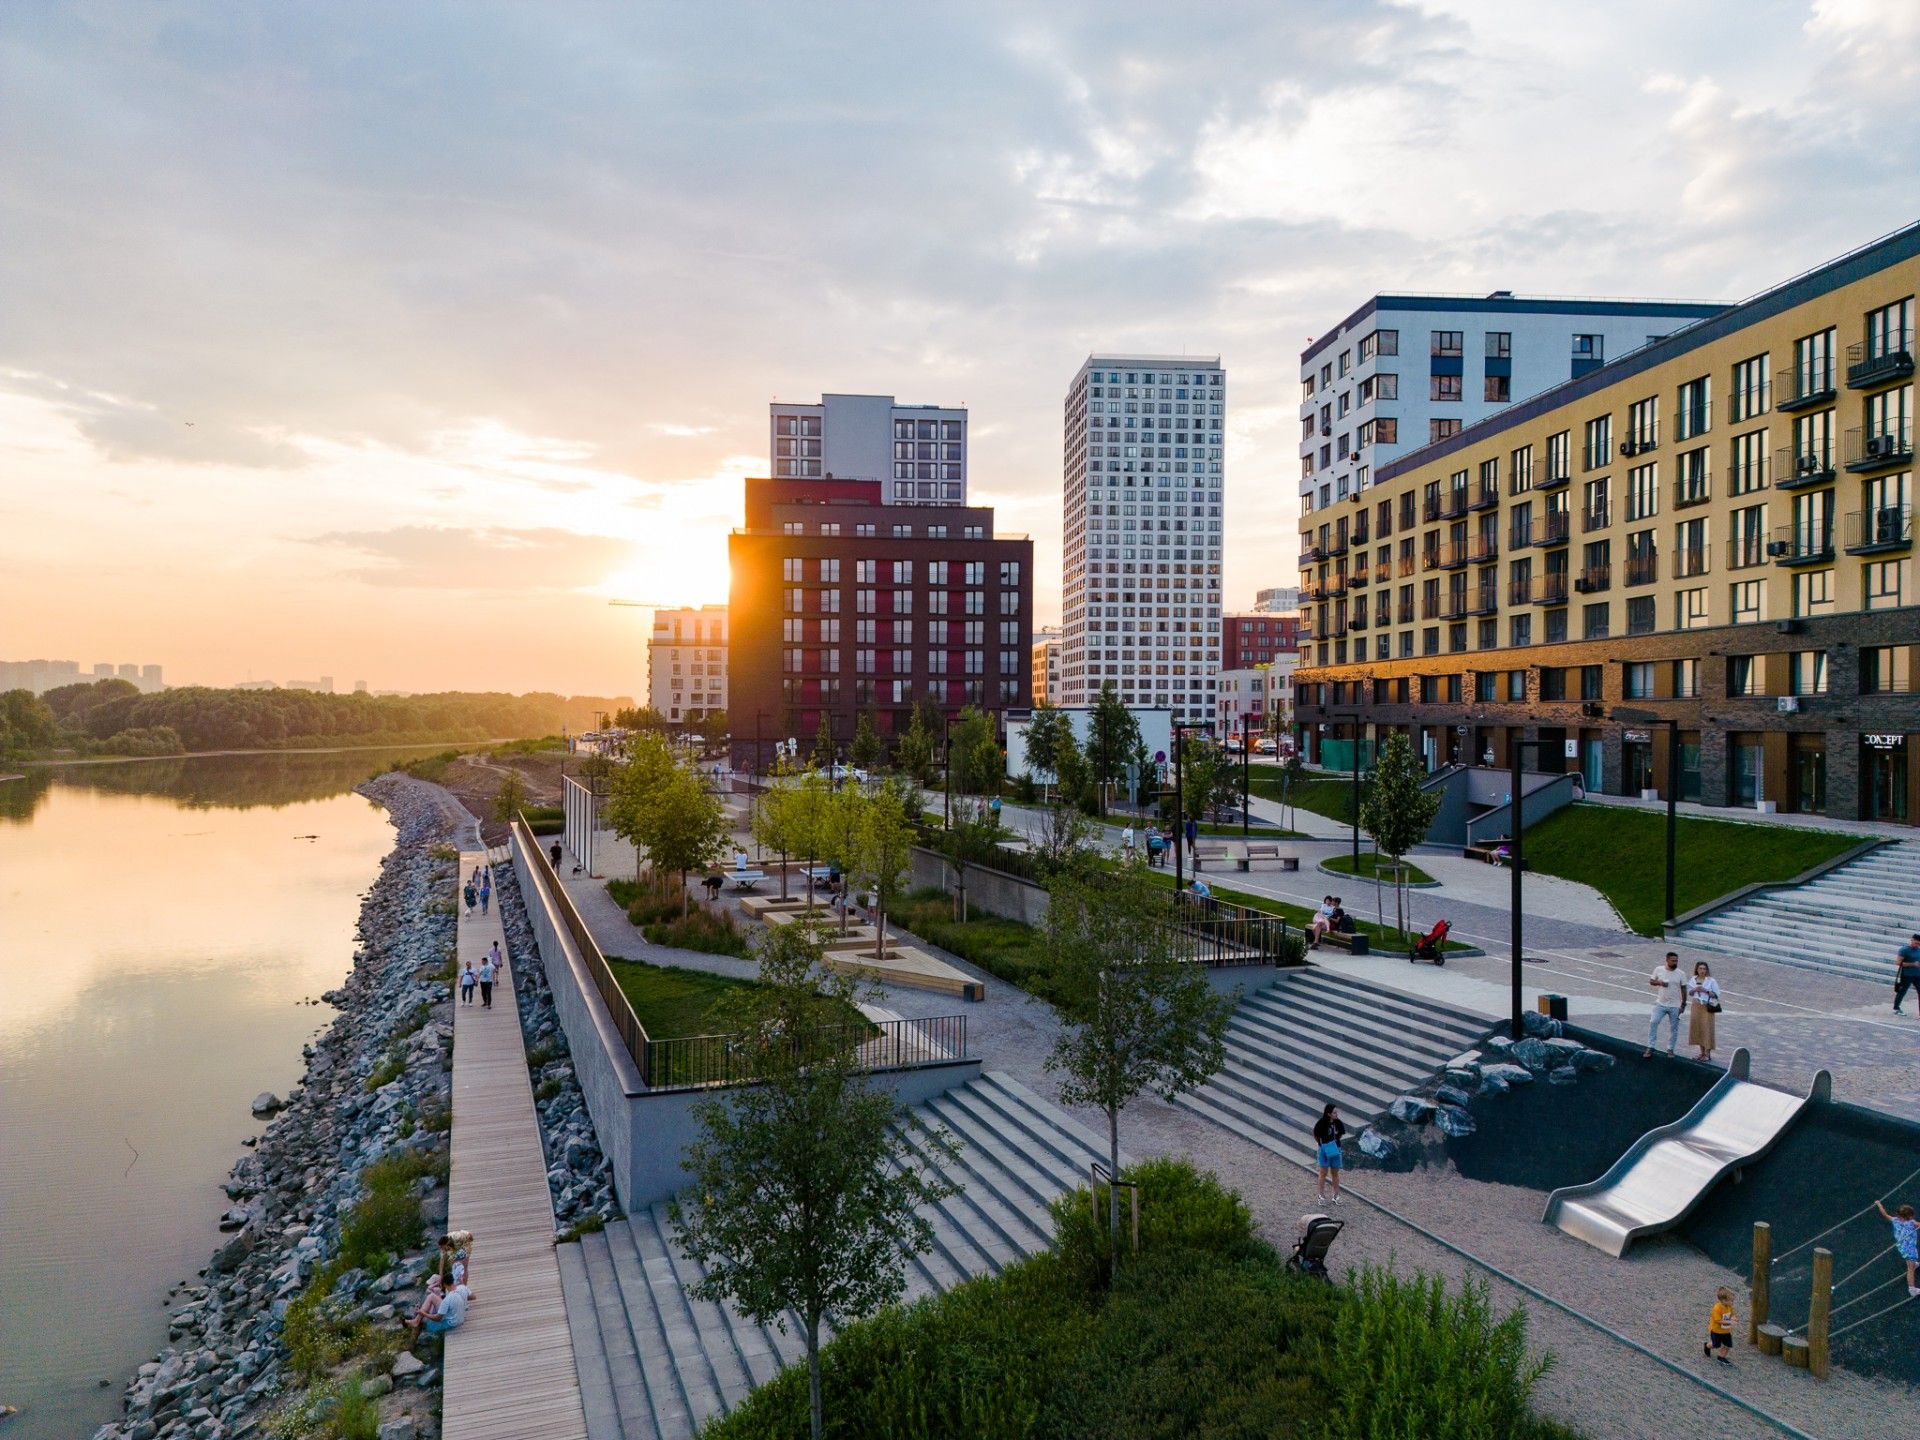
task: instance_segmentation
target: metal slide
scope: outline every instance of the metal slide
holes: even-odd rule
[[[1749,1082],[1750,1053],[1742,1047],[1735,1051],[1729,1071],[1680,1119],[1647,1132],[1596,1181],[1555,1190],[1550,1196],[1542,1220],[1618,1258],[1637,1238],[1670,1229],[1684,1219],[1726,1173],[1758,1160],[1773,1146],[1810,1101],[1830,1099],[1831,1077],[1825,1069],[1818,1072],[1806,1097],[1797,1097]]]

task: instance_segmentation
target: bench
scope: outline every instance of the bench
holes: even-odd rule
[[[1496,865],[1504,865],[1510,862],[1509,856],[1500,855],[1501,847],[1511,847],[1511,837],[1501,837],[1496,839],[1467,845],[1463,852],[1465,858],[1480,860]],[[1523,857],[1522,870],[1526,868]]]
[[[1342,949],[1355,956],[1370,955],[1370,937],[1364,932],[1347,932],[1327,931],[1321,938],[1320,943]]]
[[[1280,854],[1280,846],[1274,842],[1249,842],[1243,848],[1243,852],[1238,861],[1238,869],[1249,870],[1254,861],[1271,861],[1277,863],[1283,871],[1296,872],[1301,868],[1298,856]]]
[[[1222,843],[1211,844],[1196,842],[1191,847],[1193,867],[1195,871],[1202,869],[1204,861],[1227,861],[1230,857],[1230,851],[1228,846]]]

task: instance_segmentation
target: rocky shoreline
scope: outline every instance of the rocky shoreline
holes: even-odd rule
[[[306,1047],[307,1075],[285,1099],[259,1096],[255,1114],[274,1117],[224,1185],[232,1206],[220,1223],[230,1234],[198,1278],[169,1295],[169,1347],[141,1367],[125,1393],[123,1418],[98,1429],[94,1440],[223,1440],[227,1437],[335,1435],[350,1411],[374,1415],[380,1440],[406,1440],[438,1434],[438,1367],[401,1351],[397,1321],[414,1303],[447,1207],[446,1158],[450,1125],[454,860],[443,845],[456,823],[472,824],[443,791],[394,773],[358,787],[388,810],[397,838],[361,908],[353,967],[344,984],[324,997],[340,1011],[324,1035]],[[346,1264],[364,1252],[387,1262],[376,1270]],[[389,1251],[366,1237],[410,1236]]]

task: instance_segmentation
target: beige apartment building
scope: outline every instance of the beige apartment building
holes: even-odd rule
[[[725,713],[728,708],[728,606],[711,605],[694,608],[656,610],[648,646],[649,705],[672,723],[697,722],[710,713]]]
[[[1296,680],[1296,728],[1311,757],[1320,738],[1407,732],[1429,764],[1506,762],[1512,741],[1533,740],[1529,768],[1578,770],[1590,790],[1664,793],[1671,780],[1687,800],[1911,823],[1920,810],[1920,699],[1913,686],[1920,632],[1912,559],[1913,305],[1920,278],[1920,226],[1914,224],[1380,468],[1370,489],[1302,520],[1301,603],[1310,628]],[[1400,336],[1402,365],[1427,365],[1427,337]]]

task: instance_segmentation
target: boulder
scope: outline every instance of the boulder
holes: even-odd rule
[[[394,1388],[394,1380],[388,1375],[377,1375],[363,1382],[363,1394],[370,1398],[379,1398],[391,1392]]]
[[[260,1238],[260,1226],[250,1218],[233,1237],[215,1251],[209,1263],[210,1271],[215,1274],[229,1273],[237,1268],[254,1250]]]
[[[1453,1138],[1460,1138],[1472,1135],[1477,1127],[1472,1117],[1466,1110],[1450,1105],[1441,1105],[1436,1111],[1435,1124],[1446,1135]]]
[[[1436,1100],[1458,1108],[1463,1108],[1469,1105],[1472,1097],[1468,1092],[1451,1085],[1440,1085],[1436,1091]]]
[[[1361,1153],[1373,1159],[1384,1162],[1391,1162],[1397,1157],[1398,1147],[1392,1139],[1369,1124],[1362,1132],[1357,1143]]]
[[[1513,1085],[1530,1083],[1533,1078],[1532,1072],[1520,1064],[1502,1063],[1482,1067],[1482,1081],[1483,1087],[1496,1080],[1505,1088]]]
[[[1444,1072],[1444,1077],[1447,1084],[1464,1091],[1471,1091],[1478,1087],[1481,1072],[1480,1067],[1476,1065],[1470,1068],[1464,1068],[1449,1066]]]
[[[1503,1055],[1509,1053],[1515,1042],[1513,1038],[1502,1035],[1496,1035],[1488,1038],[1484,1043],[1486,1049],[1496,1054]]]
[[[1615,1065],[1615,1057],[1604,1052],[1582,1048],[1572,1058],[1572,1062],[1576,1069],[1585,1072],[1596,1072],[1608,1070]]]
[[[1393,1118],[1409,1124],[1425,1124],[1434,1118],[1434,1104],[1422,1097],[1413,1095],[1402,1095],[1390,1103],[1389,1112]]]
[[[409,1351],[402,1351],[394,1360],[389,1372],[394,1381],[402,1380],[420,1373],[427,1367],[420,1359]]]
[[[271,1092],[261,1092],[251,1102],[251,1112],[257,1116],[269,1115],[285,1108],[284,1102]]]
[[[1556,1063],[1556,1058],[1543,1041],[1536,1038],[1528,1038],[1515,1043],[1511,1052],[1514,1060],[1532,1071],[1545,1071]]]
[[[1504,1094],[1510,1089],[1508,1081],[1503,1076],[1490,1074],[1482,1076],[1479,1093],[1487,1095]]]
[[[1584,1048],[1579,1041],[1564,1037],[1546,1038],[1543,1043],[1554,1053],[1563,1057],[1570,1058]]]
[[[1571,1085],[1577,1082],[1579,1072],[1571,1063],[1554,1067],[1547,1074],[1547,1079],[1550,1084],[1559,1085]]]
[[[1559,1037],[1562,1032],[1561,1022],[1537,1011],[1522,1011],[1522,1028],[1526,1036],[1541,1038]]]
[[[416,1432],[415,1422],[412,1416],[404,1415],[386,1422],[378,1427],[377,1440],[415,1440]]]

